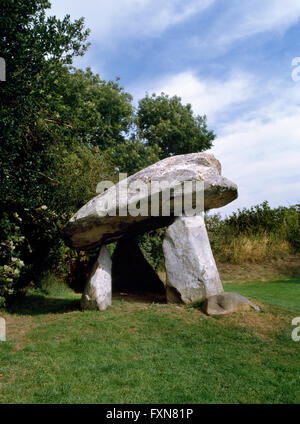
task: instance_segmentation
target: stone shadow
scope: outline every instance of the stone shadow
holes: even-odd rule
[[[130,293],[114,292],[112,296],[112,301],[117,300],[123,300],[127,302],[134,303],[154,303],[165,304],[167,303],[165,295],[161,295],[156,293]]]
[[[151,302],[166,303],[166,293],[165,286],[154,269],[152,267],[147,261],[138,245],[136,239],[130,238],[122,238],[117,244],[112,257],[112,284],[113,298],[123,298],[129,301]]]

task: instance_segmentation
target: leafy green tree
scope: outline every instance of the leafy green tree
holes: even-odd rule
[[[125,141],[125,136],[132,124],[132,116],[133,112],[131,104],[132,98],[130,94],[125,92],[122,87],[118,84],[118,79],[115,81],[105,81],[100,79],[99,75],[94,75],[89,68],[85,71],[64,67],[60,72],[59,76],[49,98],[47,112],[52,118],[51,122],[54,126],[52,128],[66,131],[66,140],[75,140],[93,146],[97,146],[103,151]]]
[[[107,150],[102,156],[105,162],[109,163],[113,166],[112,175],[120,173],[126,173],[131,175],[148,166],[158,161],[159,157],[160,149],[158,145],[149,146],[133,136],[129,139],[125,140],[125,142]]]
[[[117,82],[101,80],[98,75],[94,75],[90,70],[84,71],[64,68],[57,79],[57,87],[52,91],[47,108],[47,113],[51,118],[44,118],[51,129],[52,140],[44,151],[44,155],[51,164],[43,171],[48,178],[48,185],[49,189],[47,197],[43,196],[45,202],[54,209],[61,212],[66,211],[74,212],[94,195],[98,181],[112,177],[115,173],[118,157],[106,154],[107,151],[112,151],[127,143],[126,134],[132,123],[132,115],[131,96],[122,89]]]
[[[52,175],[60,164],[53,153],[60,142],[67,140],[67,131],[71,132],[68,122],[57,123],[58,119],[52,112],[54,108],[50,106],[53,97],[58,98],[56,89],[59,79],[65,72],[66,67],[71,63],[74,56],[83,54],[87,47],[86,39],[89,33],[84,27],[82,18],[72,23],[67,15],[61,22],[54,17],[46,17],[45,10],[51,5],[47,0],[2,0],[0,7],[0,54],[5,58],[7,67],[7,82],[1,83],[0,90],[0,233],[0,303],[4,303],[15,291],[16,284],[34,268],[34,264],[43,264],[46,258],[59,247],[58,228],[59,217],[45,205],[47,199],[55,198],[55,188],[60,185]]]
[[[190,105],[183,106],[179,97],[158,96],[144,97],[135,113],[131,104],[132,98],[116,81],[105,81],[90,71],[77,70],[72,67],[73,58],[84,54],[88,47],[87,38],[89,33],[82,18],[71,23],[69,14],[62,20],[45,14],[51,3],[46,0],[0,0],[0,55],[5,58],[7,67],[7,82],[0,82],[0,212],[0,306],[19,288],[33,280],[37,281],[47,269],[63,270],[66,263],[80,257],[65,247],[60,236],[60,230],[71,214],[95,195],[98,182],[105,179],[118,180],[118,172],[126,172],[130,175],[166,156],[203,150],[210,147],[215,134],[207,130],[205,117],[194,116]]]
[[[89,70],[85,72],[70,67],[74,56],[84,54],[88,45],[86,41],[89,31],[84,29],[83,18],[71,23],[69,15],[61,21],[54,17],[46,17],[45,11],[51,5],[47,0],[2,0],[1,5],[1,22],[0,53],[5,57],[7,65],[7,83],[1,84],[0,99],[0,188],[1,198],[4,203],[16,201],[26,207],[36,207],[45,204],[58,211],[73,210],[90,195],[90,188],[81,190],[90,179],[91,168],[95,179],[107,174],[108,166],[101,159],[101,152],[125,142],[125,135],[132,122],[131,96],[123,91],[117,81],[103,81]],[[67,184],[72,181],[72,186],[81,187],[72,204],[71,197],[75,189]],[[62,190],[66,191],[66,185],[71,196],[62,196]],[[94,163],[98,160],[98,168]],[[65,158],[70,155],[69,161]]]
[[[206,116],[194,116],[190,103],[184,106],[181,102],[181,98],[177,96],[170,97],[162,92],[158,97],[155,93],[151,96],[147,95],[139,103],[136,118],[136,123],[139,136],[148,146],[152,146],[156,145],[160,147],[160,158],[167,157],[173,155],[197,152],[209,149],[212,145],[212,141],[215,137],[214,132],[207,130]]]
[[[1,0],[0,47],[1,55],[5,58],[7,67],[7,81],[1,85],[0,96],[0,191],[2,199],[17,200],[27,205],[31,203],[36,204],[42,200],[43,195],[47,181],[51,181],[45,174],[44,170],[52,167],[51,158],[47,156],[45,152],[54,139],[52,117],[49,112],[49,100],[55,91],[58,76],[61,74],[63,67],[71,63],[74,56],[83,54],[88,46],[85,42],[89,32],[84,29],[83,18],[71,23],[68,15],[61,21],[54,17],[46,17],[45,10],[50,7],[50,2],[43,0]]]

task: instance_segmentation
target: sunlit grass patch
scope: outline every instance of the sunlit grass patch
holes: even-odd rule
[[[104,312],[79,310],[79,296],[69,293],[64,297],[36,296],[30,295],[23,304],[23,309],[5,314],[8,324],[8,343],[0,344],[0,403],[299,403],[299,345],[291,340],[291,320],[295,312],[261,303],[262,312],[253,311],[215,318],[205,316],[200,309],[184,306],[117,300]],[[260,297],[264,286],[271,286],[276,283],[261,283],[263,286],[249,285],[252,299]],[[274,285],[274,299],[288,287],[283,284]],[[26,330],[22,335],[16,330],[23,325]],[[241,292],[243,285],[228,288]]]

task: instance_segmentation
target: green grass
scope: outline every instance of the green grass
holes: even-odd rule
[[[254,311],[216,318],[207,317],[198,309],[185,306],[114,301],[113,306],[104,312],[79,312],[79,296],[72,293],[47,296],[35,293],[30,295],[10,313],[3,314],[7,320],[9,342],[0,344],[0,403],[300,403],[299,387],[300,383],[300,344],[291,340],[291,320],[299,309],[296,300],[299,289],[299,280],[293,282],[238,285],[228,284],[226,288],[246,295],[245,290],[251,290],[251,298],[265,299],[277,306],[263,305],[261,313]],[[286,287],[291,295],[294,289],[294,298],[286,295]],[[283,299],[280,306],[279,298]]]
[[[243,284],[235,283],[225,284],[224,287],[225,291],[231,291],[236,292],[244,296],[252,298],[267,304],[278,306],[299,315],[300,317],[300,278],[297,279],[283,280],[268,282],[266,283],[258,282]]]

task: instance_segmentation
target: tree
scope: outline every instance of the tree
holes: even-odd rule
[[[45,10],[51,6],[47,0],[1,0],[0,51],[7,63],[7,82],[1,83],[0,98],[0,248],[0,305],[18,288],[32,280],[38,281],[46,270],[52,268],[59,269],[59,264],[65,255],[65,247],[60,236],[61,227],[74,212],[96,194],[96,187],[99,181],[110,178],[116,168],[115,157],[112,161],[104,152],[126,143],[126,134],[132,124],[133,114],[130,95],[119,86],[118,81],[103,81],[89,69],[82,71],[71,67],[74,56],[83,55],[88,46],[87,39],[89,31],[85,29],[83,18],[72,22],[68,15],[62,20],[46,16]]]
[[[152,146],[156,145],[160,147],[160,158],[164,158],[173,155],[197,152],[209,149],[212,145],[212,141],[215,137],[214,132],[207,130],[206,116],[194,116],[190,103],[184,106],[181,102],[181,98],[177,96],[170,97],[162,92],[158,97],[155,93],[151,96],[147,95],[139,103],[136,118],[137,129],[139,136],[147,146]]]
[[[132,175],[142,169],[158,161],[159,159],[160,148],[157,145],[149,146],[142,142],[138,139],[133,136],[121,144],[117,145],[113,148],[109,149],[105,152],[104,151],[103,159],[113,165],[113,169],[112,174],[123,173],[127,173],[128,175]]]
[[[59,98],[57,89],[58,81],[72,62],[73,57],[84,53],[88,45],[85,41],[89,31],[84,29],[83,18],[71,23],[69,15],[61,21],[54,17],[46,18],[45,10],[50,7],[50,2],[43,0],[1,0],[0,51],[7,63],[7,82],[1,82],[0,93],[0,239],[0,307],[15,291],[16,285],[26,274],[30,279],[30,274],[38,278],[37,267],[42,268],[46,259],[53,259],[52,253],[58,253],[61,245],[58,237],[60,220],[64,219],[63,213],[57,213],[46,206],[47,200],[56,199],[55,190],[60,184],[53,175],[60,166],[61,151],[57,151],[59,143],[63,146],[71,130],[69,122],[61,122],[53,105],[53,100]]]
[[[0,98],[0,187],[1,199],[17,199],[28,206],[31,201],[35,204],[42,201],[46,181],[52,181],[45,174],[45,169],[52,167],[52,158],[47,156],[45,152],[54,139],[53,129],[56,119],[55,115],[49,113],[49,103],[55,91],[57,81],[65,66],[71,63],[74,56],[83,54],[87,47],[86,39],[89,32],[84,29],[83,18],[72,23],[68,15],[61,21],[54,17],[46,18],[45,10],[50,7],[50,2],[43,0],[1,0],[0,49],[1,55],[5,58],[7,67],[7,81],[1,85]]]
[[[71,180],[74,171],[73,186],[80,167],[80,185],[84,186],[84,182],[92,168],[99,177],[108,171],[103,169],[104,163],[100,160],[101,152],[125,142],[125,136],[132,122],[131,96],[120,87],[117,81],[104,81],[88,69],[84,72],[70,67],[73,57],[84,54],[88,46],[86,42],[89,31],[85,29],[83,18],[71,23],[68,14],[62,21],[54,17],[46,17],[45,10],[50,7],[50,2],[43,0],[2,0],[1,5],[1,22],[0,53],[5,57],[7,65],[7,83],[1,83],[0,100],[0,187],[1,201],[7,204],[13,201],[26,207],[36,207],[46,204],[59,213],[77,208],[78,202],[70,203],[71,197],[61,195],[60,186],[65,188]],[[87,200],[89,189],[81,191],[81,201]],[[94,166],[94,162],[98,157],[101,170]],[[69,152],[73,160],[65,160]],[[87,162],[88,155],[91,161],[91,167]],[[78,165],[71,170],[71,163]],[[70,185],[67,189],[72,192]]]
[[[80,207],[95,195],[98,182],[109,179],[118,181],[118,172],[134,173],[166,156],[203,150],[210,147],[214,134],[207,130],[205,117],[194,117],[190,105],[183,106],[179,97],[157,96],[147,97],[140,102],[138,110],[134,113],[131,95],[120,86],[118,81],[105,81],[90,71],[77,70],[71,66],[74,57],[84,54],[88,46],[87,39],[90,30],[85,29],[83,18],[71,23],[69,14],[62,21],[52,16],[46,18],[46,10],[51,6],[47,0],[1,0],[0,11],[0,55],[5,58],[7,67],[7,81],[0,83],[0,268],[0,307],[17,288],[33,280],[38,281],[47,269],[61,270],[61,263],[66,263],[66,249],[60,237],[60,230],[70,216]],[[69,258],[76,253],[68,252]]]
[[[64,67],[56,81],[56,85],[51,94],[51,101],[48,102],[49,106],[47,113],[52,116],[57,128],[61,129],[62,124],[70,129],[66,134],[68,140],[75,140],[91,146],[98,146],[102,152],[107,149],[124,142],[132,122],[133,111],[131,106],[132,96],[123,90],[117,81],[105,81],[100,79],[99,75],[94,75],[89,68],[85,71]]]

